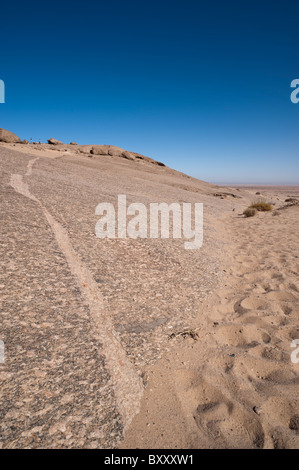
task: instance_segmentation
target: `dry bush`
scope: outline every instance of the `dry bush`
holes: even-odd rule
[[[250,208],[248,208],[243,211],[243,215],[246,217],[253,217],[257,212],[258,211],[254,208],[248,207]]]
[[[253,203],[248,207],[251,208],[256,209],[258,211],[271,211],[272,209],[272,205],[266,202],[262,201],[258,201]]]
[[[265,199],[261,196],[259,197],[254,199],[249,207],[250,208],[256,209],[258,211],[271,211],[273,207],[272,206],[271,204],[267,203]]]
[[[255,209],[258,211],[271,211],[272,209],[272,205],[268,203],[263,202],[261,203],[255,203],[250,206],[248,208]]]

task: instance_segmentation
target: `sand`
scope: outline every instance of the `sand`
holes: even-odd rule
[[[299,188],[220,188],[187,176],[166,167],[158,167],[147,162],[134,162],[114,157],[89,157],[42,146],[5,144],[0,146],[0,160],[2,171],[2,293],[0,339],[4,339],[7,355],[6,363],[1,365],[0,426],[1,448],[299,448],[298,362],[291,362],[292,341],[298,339],[299,263],[298,234],[299,206],[282,208],[288,196],[299,198]],[[129,201],[204,202],[204,247],[192,252],[184,249],[181,240],[99,240],[94,238],[95,208],[100,201],[114,202],[117,194],[127,194]],[[275,211],[244,219],[242,212],[256,197],[257,191],[275,206]]]
[[[175,347],[158,363],[148,371],[148,383],[142,403],[142,410],[134,420],[122,444],[124,448],[285,448],[299,448],[299,406],[298,402],[299,364],[291,362],[292,341],[299,338],[299,284],[298,280],[299,264],[299,205],[280,211],[277,216],[272,213],[260,213],[255,217],[246,219],[234,213],[223,217],[223,225],[218,224],[218,234],[226,239],[226,253],[222,260],[226,272],[225,285],[214,292],[203,304],[198,313],[198,340],[177,338]],[[282,200],[290,191],[286,188],[279,191]],[[264,189],[263,193],[271,200],[270,192]]]

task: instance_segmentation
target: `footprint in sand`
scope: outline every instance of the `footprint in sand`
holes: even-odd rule
[[[265,295],[268,300],[279,301],[289,301],[293,302],[297,300],[298,300],[298,296],[296,296],[292,293],[284,291],[272,291],[265,294]]]
[[[258,345],[262,343],[270,343],[271,339],[270,335],[265,331],[252,324],[233,324],[229,325],[220,326],[217,330],[215,337],[220,343],[228,345],[235,347],[248,348],[256,347]]]
[[[215,448],[262,448],[264,443],[264,433],[262,425],[258,417],[250,407],[246,408],[229,396],[224,395],[222,390],[228,390],[221,381],[221,377],[217,376],[218,383],[215,385],[210,382],[212,374],[204,375],[195,372],[183,370],[185,371],[177,371],[175,379],[176,391],[186,414],[191,415],[198,430],[199,436],[208,436]]]
[[[258,389],[264,386],[268,387],[270,382],[272,386],[276,384],[284,384],[295,383],[294,381],[298,380],[297,373],[289,368],[289,363],[285,366],[274,361],[247,355],[246,357],[237,357],[235,362],[234,369],[236,374],[246,378],[251,382],[259,383]]]

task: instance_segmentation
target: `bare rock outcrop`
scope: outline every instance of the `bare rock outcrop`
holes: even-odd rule
[[[11,132],[7,130],[0,128],[0,142],[13,143],[21,143],[21,139],[18,136]]]
[[[93,146],[91,150],[91,154],[96,155],[107,155],[121,157],[130,160],[135,160],[135,156],[133,152],[130,152],[123,149],[119,147],[111,145],[95,145],[97,146]]]
[[[60,145],[64,144],[60,141],[54,138],[49,139],[47,140],[48,144],[55,145]]]
[[[111,145],[110,144],[108,152],[110,154],[108,155],[114,156],[118,156],[118,157],[122,156],[122,154],[124,151],[124,149]]]
[[[92,145],[78,145],[77,148],[78,151],[79,149],[79,152],[84,154],[88,154],[92,153],[91,151],[93,147]]]
[[[97,145],[92,147],[91,152],[94,155],[108,155],[109,147],[111,146],[107,145]]]
[[[134,153],[127,151],[123,151],[121,155],[124,158],[130,160],[135,160]]]

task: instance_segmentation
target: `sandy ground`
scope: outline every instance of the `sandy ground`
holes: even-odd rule
[[[299,285],[298,281],[299,261],[299,206],[281,211],[277,216],[270,213],[260,213],[258,217],[245,219],[237,215],[225,216],[224,225],[217,228],[227,240],[223,265],[226,269],[225,285],[213,293],[202,305],[198,313],[198,340],[177,338],[175,348],[149,371],[149,382],[143,398],[141,412],[134,420],[122,444],[124,448],[247,448],[299,448],[299,429],[298,378],[299,362],[293,364],[289,355],[295,350],[291,346],[292,341],[299,338]]]
[[[299,261],[298,237],[299,205],[279,210],[287,196],[299,197],[297,188],[260,188],[259,192],[275,205],[276,212],[258,214],[252,218],[243,218],[242,212],[255,197],[256,188],[218,188],[169,169],[144,162],[133,162],[115,157],[91,157],[31,145],[0,145],[2,207],[2,294],[0,336],[6,346],[6,362],[1,365],[0,420],[0,445],[4,448],[94,447],[105,448],[299,448],[298,363],[291,362],[291,341],[298,339]],[[204,202],[204,245],[199,251],[184,250],[182,240],[99,240],[94,237],[95,207],[100,202],[115,202],[116,194],[127,194],[129,202]]]

